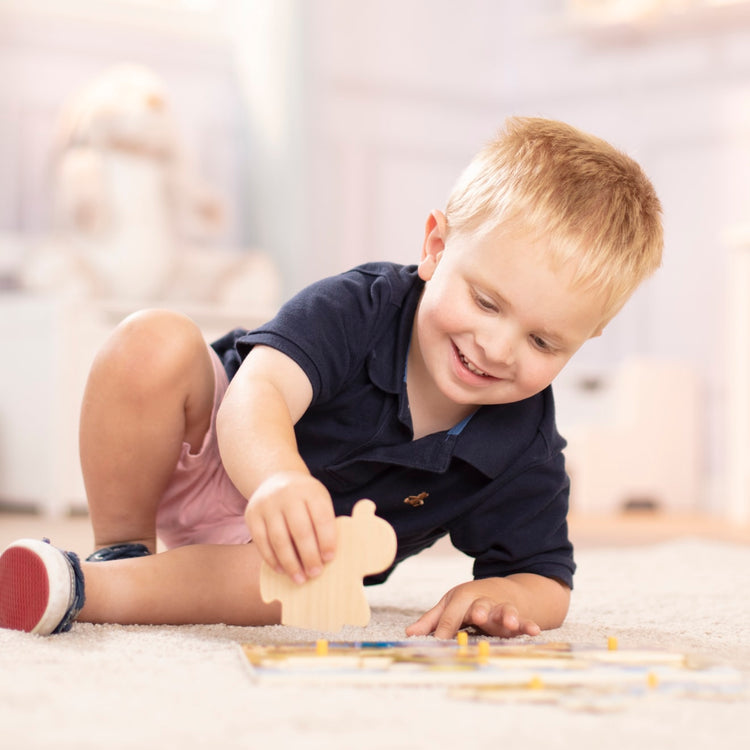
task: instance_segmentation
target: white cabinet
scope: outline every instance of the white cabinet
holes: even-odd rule
[[[610,382],[601,386],[602,393],[588,394],[597,398],[597,414],[590,422],[583,421],[562,431],[567,440],[566,463],[571,479],[571,507],[577,514],[615,514],[630,508],[646,507],[677,514],[691,513],[697,508],[702,484],[700,405],[702,400],[700,385],[692,368],[681,362],[632,358],[627,360],[614,372]]]

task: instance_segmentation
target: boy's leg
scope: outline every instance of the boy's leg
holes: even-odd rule
[[[155,517],[158,505],[177,463],[184,441],[197,451],[210,424],[214,391],[213,367],[206,344],[198,327],[187,317],[168,311],[148,311],[131,316],[118,326],[95,359],[88,380],[82,405],[80,429],[81,460],[96,548],[127,542],[144,544],[154,553],[156,545]]]
[[[254,544],[185,546],[156,555],[138,558],[81,564],[73,553],[66,553],[40,540],[24,539],[9,545],[0,555],[0,626],[45,635],[69,630],[74,619],[98,623],[157,624],[225,623],[239,625],[277,624],[280,618],[280,603],[266,604],[261,601],[259,585],[261,558]]]
[[[77,620],[96,623],[142,624],[201,624],[222,623],[236,625],[255,625],[276,624],[280,622],[280,603],[264,604],[260,595],[260,556],[255,545],[251,543],[242,545],[189,545],[147,557],[82,564],[86,585],[86,602]]]

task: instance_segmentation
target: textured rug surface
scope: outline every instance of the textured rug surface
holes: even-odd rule
[[[708,748],[716,745],[725,750],[750,747],[750,703],[746,695],[729,700],[664,696],[644,697],[612,711],[575,711],[560,705],[536,705],[459,700],[443,687],[343,686],[256,683],[238,644],[315,640],[317,633],[281,627],[247,628],[221,626],[143,627],[75,625],[71,633],[47,638],[0,630],[0,745],[5,748],[271,748],[372,749],[537,747],[542,748]],[[542,634],[537,640],[599,645],[614,635],[621,645],[684,650],[736,668],[750,680],[750,547],[695,539],[686,539],[654,545],[613,549],[597,548],[579,550],[575,593],[565,626]],[[367,590],[374,615],[368,628],[345,628],[337,638],[348,640],[391,640],[404,638],[404,628],[453,585],[469,577],[469,561],[458,554],[429,554],[405,562],[385,585]]]

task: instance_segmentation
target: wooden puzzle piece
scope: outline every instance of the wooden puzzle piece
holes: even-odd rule
[[[265,602],[280,600],[282,607],[281,623],[285,625],[332,632],[338,631],[345,625],[366,626],[370,620],[370,611],[362,581],[365,576],[381,572],[391,565],[395,557],[397,545],[395,532],[387,522],[375,515],[376,505],[371,500],[363,499],[355,504],[351,516],[336,517],[337,533],[337,550],[335,559],[326,565],[321,575],[302,584],[296,584],[285,574],[278,573],[264,562],[261,569],[260,582],[261,596]]]

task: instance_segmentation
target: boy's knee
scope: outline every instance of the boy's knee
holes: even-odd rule
[[[107,370],[115,369],[123,382],[133,383],[143,378],[154,385],[163,380],[168,381],[186,372],[198,353],[205,349],[206,343],[199,328],[190,318],[175,311],[155,309],[140,311],[130,315],[117,326],[97,356],[94,367]]]

